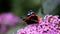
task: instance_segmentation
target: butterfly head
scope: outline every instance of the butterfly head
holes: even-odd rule
[[[29,12],[28,10],[28,15],[35,14],[31,9]]]

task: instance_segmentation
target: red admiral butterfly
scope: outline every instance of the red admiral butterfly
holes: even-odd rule
[[[39,23],[40,19],[40,16],[38,16],[31,10],[30,10],[27,16],[23,21],[27,23],[28,24],[32,24]]]

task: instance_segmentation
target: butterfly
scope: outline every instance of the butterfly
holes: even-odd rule
[[[27,17],[22,21],[26,22],[28,25],[31,24],[39,23],[40,19],[40,16],[38,16],[31,10],[29,11],[28,12]]]

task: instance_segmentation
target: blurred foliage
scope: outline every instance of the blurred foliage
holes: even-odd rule
[[[12,9],[14,12],[15,13],[21,15],[19,16],[26,15],[28,14],[26,13],[30,10],[32,10],[37,13],[38,11],[37,10],[39,9],[40,5],[40,0],[34,0],[36,1],[32,0],[34,1],[30,0],[14,0],[12,7],[14,7]],[[13,9],[14,9],[15,10],[13,10]]]
[[[56,8],[60,1],[58,0],[47,0],[44,2],[45,1],[41,1],[43,2],[42,6],[43,4],[43,10],[45,14],[49,14]],[[56,12],[57,12],[57,11],[56,10]]]
[[[54,15],[59,15],[60,17],[60,5],[59,5],[50,13]]]
[[[7,12],[9,12],[11,9],[11,1],[9,0],[0,0],[0,13]]]
[[[59,0],[0,0],[0,6],[1,8],[0,13],[3,12],[12,12],[19,16],[26,16],[29,10],[33,10],[36,14],[37,13],[41,12],[41,14],[48,14],[52,12],[53,12],[53,11],[56,7],[59,3],[60,5]],[[40,10],[41,10],[41,11],[40,12]]]

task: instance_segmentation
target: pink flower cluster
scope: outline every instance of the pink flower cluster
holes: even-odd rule
[[[4,14],[0,14],[0,24],[10,25],[14,25],[15,23],[19,21],[19,17],[18,17],[12,13],[2,13]]]
[[[19,21],[19,17],[18,17],[12,13],[4,13],[0,14],[0,31],[2,34],[6,32],[7,28],[6,27],[7,25],[12,26],[13,26]]]
[[[17,33],[18,34],[60,34],[60,28],[59,23],[60,25],[60,19],[57,17],[59,16],[47,15],[43,18],[41,18],[39,23],[37,24],[33,24],[29,25],[24,28],[18,30]]]

